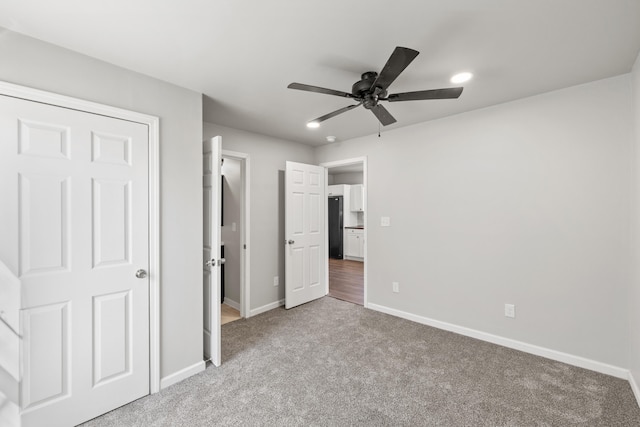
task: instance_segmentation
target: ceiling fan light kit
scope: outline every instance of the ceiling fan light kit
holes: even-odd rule
[[[427,90],[392,94],[388,95],[387,89],[413,60],[420,53],[415,50],[403,47],[396,47],[380,73],[369,71],[362,74],[360,80],[353,84],[351,93],[298,83],[291,83],[288,88],[348,98],[352,99],[358,103],[350,105],[317,118],[307,123],[307,127],[318,127],[320,123],[361,105],[372,112],[381,124],[385,126],[395,123],[397,121],[386,108],[378,102],[387,101],[391,102],[438,99],[457,99],[463,91],[462,87]]]

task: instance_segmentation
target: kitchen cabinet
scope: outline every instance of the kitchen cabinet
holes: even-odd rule
[[[364,212],[364,205],[365,207],[364,198],[364,189],[362,184],[355,185],[350,185],[350,193],[351,199],[350,208],[352,212]]]
[[[338,185],[328,185],[327,188],[327,196],[349,196],[351,191],[350,189],[351,185],[346,185],[340,184]]]
[[[363,261],[364,259],[364,230],[360,229],[345,229],[345,247],[344,254],[345,258],[354,260]]]

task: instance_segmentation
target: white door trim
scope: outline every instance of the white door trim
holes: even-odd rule
[[[150,394],[160,391],[160,337],[159,318],[160,261],[160,225],[159,184],[159,118],[157,117],[66,96],[0,81],[0,95],[8,96],[22,99],[86,112],[144,124],[148,126],[149,134],[149,287],[149,314],[150,318],[149,329],[149,342],[150,358],[149,362],[150,376]]]
[[[368,309],[368,277],[367,270],[368,224],[368,184],[367,180],[368,174],[367,156],[353,158],[321,163],[319,166],[325,167],[325,185],[328,185],[328,169],[334,167],[351,165],[356,164],[363,164],[363,169],[364,204],[364,279],[364,307]],[[325,196],[324,205],[325,218],[326,252],[325,260],[326,280],[326,292],[328,295],[329,287],[329,275],[328,271],[329,267],[328,263],[329,257],[328,232],[328,202]]]
[[[222,149],[222,158],[232,158],[240,161],[242,165],[241,170],[242,204],[241,209],[241,245],[245,245],[246,249],[241,249],[241,272],[240,295],[240,317],[247,318],[251,317],[250,302],[250,252],[251,248],[250,241],[250,155],[245,153],[227,150]]]

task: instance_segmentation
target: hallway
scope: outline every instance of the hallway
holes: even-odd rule
[[[337,259],[329,258],[329,291],[328,296],[356,304],[360,305],[364,304],[364,262],[341,259]]]

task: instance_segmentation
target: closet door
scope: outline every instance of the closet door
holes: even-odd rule
[[[20,347],[22,376],[20,395],[23,426],[66,426],[78,424],[143,396],[149,393],[149,281],[147,274],[149,261],[148,130],[146,125],[6,96],[0,96],[0,196],[3,202],[0,212],[0,257],[21,281],[22,294]]]

